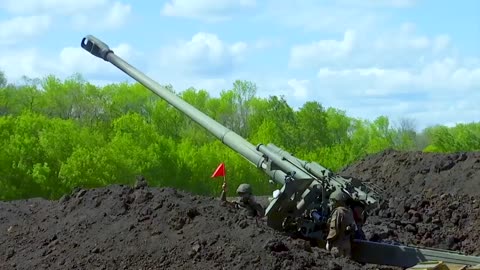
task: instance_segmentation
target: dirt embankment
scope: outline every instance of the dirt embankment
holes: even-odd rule
[[[37,199],[0,203],[0,269],[394,269],[389,267],[365,266],[343,259],[335,259],[322,250],[311,246],[307,242],[287,238],[270,229],[260,220],[245,218],[242,213],[220,203],[217,198],[202,197],[168,188],[154,188],[144,187],[136,189],[123,186],[112,186],[104,188],[91,190],[78,190],[56,202]],[[480,213],[478,200],[480,153],[467,153],[463,155],[440,155],[386,151],[368,158],[344,170],[342,174],[372,181],[384,189],[387,200],[384,205],[371,216],[365,229],[368,237],[373,240],[390,239],[404,243],[459,250],[472,254],[479,254],[480,230]]]
[[[343,170],[340,174],[346,176],[351,176],[366,181],[372,182],[384,191],[385,204],[375,212],[369,220],[365,230],[371,239],[388,239],[407,244],[460,251],[469,254],[480,255],[480,196],[480,152],[448,154],[409,152],[386,151],[369,157]]]
[[[478,196],[480,188],[480,152],[459,153],[451,154],[412,152],[401,152],[389,150],[368,157],[346,168],[340,172],[341,175],[353,177],[372,182],[385,190],[385,197],[397,196],[398,197],[410,197],[415,195],[430,196],[446,194]]]
[[[0,204],[0,269],[310,269],[377,269],[341,259],[334,259],[328,254],[317,248],[312,248],[304,241],[290,239],[279,234],[264,225],[261,220],[245,218],[242,213],[220,203],[217,198],[208,198],[196,196],[168,188],[157,189],[149,188],[134,189],[120,186],[111,186],[107,188],[92,190],[81,190],[57,202],[36,199]]]

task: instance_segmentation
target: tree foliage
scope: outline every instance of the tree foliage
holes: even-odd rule
[[[0,200],[7,200],[36,197],[57,198],[77,187],[91,188],[112,184],[133,184],[136,175],[144,175],[152,186],[170,186],[201,194],[218,195],[222,180],[209,178],[218,163],[225,162],[231,193],[240,182],[250,182],[259,194],[269,193],[273,188],[264,174],[192,120],[139,84],[119,83],[99,87],[89,83],[77,74],[62,81],[54,76],[48,76],[41,80],[25,78],[19,85],[9,84],[0,71]],[[275,96],[260,98],[256,96],[257,86],[251,82],[238,80],[233,83],[232,88],[222,91],[219,97],[210,97],[208,90],[191,88],[176,94],[170,85],[166,88],[217,121],[253,143],[273,143],[300,158],[317,162],[335,171],[370,154],[388,149],[409,150],[421,150],[433,152],[451,152],[480,150],[480,123],[459,124],[454,127],[436,126],[430,127],[421,132],[416,132],[413,119],[401,119],[395,126],[386,116],[380,116],[373,121],[349,117],[346,112],[333,108],[326,108],[316,101],[307,102],[297,110],[293,109],[283,97]]]

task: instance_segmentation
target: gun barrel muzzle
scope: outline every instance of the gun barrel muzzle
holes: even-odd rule
[[[91,35],[88,35],[82,39],[81,46],[83,48],[87,51],[91,53],[93,55],[102,59],[106,61],[108,61],[107,57],[109,53],[113,53],[113,52],[109,47],[108,45],[103,42],[99,39]]]

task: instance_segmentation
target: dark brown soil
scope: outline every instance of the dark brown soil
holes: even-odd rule
[[[124,186],[110,186],[105,188],[90,190],[78,190],[58,201],[35,199],[0,203],[0,269],[394,269],[389,267],[366,266],[344,259],[336,259],[319,248],[312,247],[306,242],[285,237],[267,227],[262,220],[244,217],[242,213],[220,203],[217,198],[202,197],[168,188],[141,187],[136,189]],[[368,158],[344,170],[342,174],[372,181],[384,189],[387,200],[384,205],[371,216],[365,229],[368,237],[373,240],[389,239],[405,243],[458,250],[471,254],[479,254],[480,230],[480,213],[478,200],[480,153],[467,153],[463,155],[440,155],[386,151]]]
[[[307,242],[300,240],[294,240],[280,235],[264,225],[262,220],[244,217],[242,213],[221,204],[217,198],[208,198],[196,196],[168,188],[159,189],[147,188],[134,189],[122,186],[111,186],[107,188],[92,190],[81,190],[57,202],[35,199],[0,204],[0,269],[379,269],[375,267],[364,267],[356,263],[342,259],[334,259],[319,248],[311,248]]]
[[[385,197],[395,196],[432,195],[452,194],[457,195],[467,195],[478,196],[480,189],[480,152],[461,153],[449,154],[433,153],[411,152],[401,152],[389,150],[368,157],[343,170],[341,174],[347,176],[352,176],[363,180],[372,182],[385,190]]]
[[[345,176],[353,176],[364,181],[372,182],[384,191],[386,200],[382,208],[377,210],[369,220],[365,229],[367,236],[374,240],[388,239],[406,244],[460,251],[467,254],[480,255],[480,199],[478,195],[480,191],[480,152],[450,154],[386,151],[369,157],[343,170],[341,174]]]

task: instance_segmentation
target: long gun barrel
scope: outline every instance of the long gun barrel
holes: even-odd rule
[[[255,146],[250,143],[243,138],[224,126],[215,121],[162,86],[135,68],[118,56],[104,43],[93,36],[89,35],[82,40],[82,48],[88,51],[92,54],[106,61],[111,63],[118,68],[164,99],[173,106],[180,110],[189,117],[200,125],[208,130],[225,144],[238,152],[249,161],[257,166],[261,164],[263,159],[262,154],[256,150]]]

